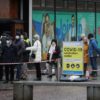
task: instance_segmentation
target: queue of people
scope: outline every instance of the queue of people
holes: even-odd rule
[[[84,60],[84,75],[86,75],[87,66],[90,60],[91,70],[92,68],[92,70],[90,74],[92,77],[97,77],[97,68],[98,70],[97,65],[97,57],[100,56],[100,48],[98,48],[98,43],[94,37],[95,36],[91,33],[87,35],[89,36],[87,37],[84,35],[82,35],[82,39],[84,44],[84,50],[83,48],[84,52],[84,58],[83,56]]]
[[[0,64],[0,81],[4,80],[3,79],[3,73],[4,75],[3,71],[4,69],[5,75],[5,82],[3,83],[8,83],[9,81],[13,82],[14,78],[14,71],[15,67],[17,69],[16,72],[16,80],[20,80],[21,78],[21,74],[22,64],[11,64],[14,63],[20,63],[24,61],[25,62],[29,61],[28,60],[30,51],[26,51],[25,48],[29,46],[30,46],[30,41],[29,43],[28,38],[26,34],[25,35],[25,36],[22,40],[21,35],[20,33],[16,33],[15,40],[12,40],[14,39],[10,36],[6,35],[3,34],[0,38],[0,63],[5,63],[3,64],[4,65]],[[23,35],[24,37],[24,34]]]
[[[17,69],[16,74],[16,80],[19,80],[23,78],[21,76],[22,72],[22,66],[21,62],[29,62],[29,58],[30,54],[33,60],[34,64],[34,65],[36,69],[36,80],[40,81],[42,78],[41,73],[41,69],[40,64],[42,59],[41,56],[41,45],[40,38],[38,34],[35,34],[33,38],[34,38],[35,41],[33,45],[31,47],[31,44],[28,38],[27,33],[24,32],[24,34],[16,33],[15,40],[11,39],[13,38],[9,36],[1,36],[0,39],[0,63],[6,63],[4,65],[0,64],[0,82],[3,78],[3,69],[5,73],[5,79],[6,79],[4,83],[8,83],[9,81],[13,82],[14,78],[14,71],[15,67]],[[98,55],[100,55],[100,49],[99,49],[97,44],[98,44],[93,35],[93,34],[89,33],[87,38],[85,35],[82,35],[81,41],[83,41],[84,46],[83,51],[84,49],[84,57],[83,55],[84,61],[84,75],[86,74],[87,66],[89,62],[89,58],[90,60],[91,66],[93,71],[91,72],[91,76],[96,77],[97,77],[97,64],[96,60]],[[53,39],[51,42],[51,44],[48,50],[47,61],[48,59],[48,78],[52,78],[52,68],[54,65],[55,69],[55,74],[57,79],[58,66],[57,68],[58,61],[61,57],[61,52],[56,39]],[[18,64],[11,64],[13,63],[20,63]],[[7,63],[9,63],[10,64],[6,64]]]

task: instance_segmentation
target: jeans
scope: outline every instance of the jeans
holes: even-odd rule
[[[90,61],[92,69],[93,70],[97,70],[97,60],[96,62],[97,58],[98,57],[90,57]],[[92,71],[93,74],[97,74],[97,71]]]
[[[5,67],[5,71],[6,81],[10,81],[8,80],[13,81],[14,79],[14,69],[15,65],[6,65]]]
[[[23,65],[20,64],[18,65],[16,65],[17,70],[16,75],[16,79],[19,80],[20,80],[21,76],[21,66]]]

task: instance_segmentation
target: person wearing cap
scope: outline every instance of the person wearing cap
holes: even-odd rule
[[[32,47],[27,47],[26,50],[33,50],[31,51],[35,54],[35,58],[33,58],[35,63],[36,71],[36,75],[37,79],[35,80],[41,80],[41,70],[40,66],[41,58],[41,45],[40,38],[38,34],[35,34],[34,37],[35,42],[34,43]]]

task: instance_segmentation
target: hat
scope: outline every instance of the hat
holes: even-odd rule
[[[37,39],[40,39],[40,36],[37,34],[36,33],[33,37]]]

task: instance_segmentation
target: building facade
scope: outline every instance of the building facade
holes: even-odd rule
[[[48,51],[49,44],[50,46],[50,41],[54,38],[56,38],[57,39],[60,46],[62,46],[62,41],[77,41],[79,40],[82,33],[83,33],[87,36],[89,33],[93,33],[96,38],[98,42],[99,48],[100,46],[100,1],[98,0],[30,0],[30,3],[28,4],[32,5],[30,7],[30,20],[29,18],[30,26],[29,28],[30,32],[28,32],[33,34],[30,34],[30,37],[32,37],[32,35],[36,34],[36,33],[40,35],[42,43],[43,51],[44,56],[46,54],[44,53]]]

